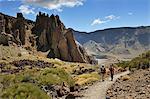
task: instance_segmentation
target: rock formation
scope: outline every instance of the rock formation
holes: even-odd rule
[[[8,44],[6,44],[6,41],[8,43],[8,41],[12,41],[13,42],[18,45],[25,45],[25,44],[29,42],[25,40],[28,39],[30,36],[34,36],[30,33],[27,34],[29,35],[27,39],[27,37],[26,33],[29,31],[27,30],[30,25],[29,23],[34,23],[31,21],[27,20],[23,17],[22,13],[17,13],[17,18],[5,15],[1,13],[0,14],[0,37],[3,38],[5,33],[5,44],[4,44],[4,40],[1,40],[0,43],[1,44],[8,45]],[[11,34],[11,37],[12,35],[11,40],[8,37],[10,37]],[[9,36],[8,35],[9,33]]]
[[[54,16],[53,13],[51,16],[47,15],[44,13],[39,12],[39,13],[36,18],[36,22],[33,22],[24,18],[22,14],[23,13],[17,13],[17,17],[16,18],[2,14],[1,12],[0,15],[0,38],[4,38],[5,36],[5,39],[0,39],[0,44],[6,45],[10,45],[7,43],[10,41],[16,44],[16,45],[20,45],[26,47],[26,48],[33,47],[37,49],[37,51],[46,52],[50,51],[49,52],[47,56],[47,57],[52,58],[57,58],[65,61],[80,62],[92,63],[90,58],[85,51],[82,46],[77,44],[73,35],[72,29],[66,29],[64,25],[60,20],[58,15]]]
[[[74,38],[73,33],[71,29],[66,29],[64,25],[60,20],[58,15],[54,16],[53,13],[50,17],[47,15],[43,14],[40,12],[38,16],[37,14],[37,18],[36,21],[35,26],[32,30],[34,34],[38,37],[37,40],[37,50],[45,52],[48,51],[50,51],[48,55],[48,57],[57,58],[61,59],[61,60],[77,62],[89,62],[90,58],[89,60],[86,54],[85,56],[86,53],[81,50],[83,49],[78,47],[76,43]]]
[[[25,45],[25,41],[26,33],[25,23],[26,23],[24,18],[22,14],[23,13],[17,13],[17,19],[15,23],[13,25],[13,32],[17,35],[13,35],[19,38],[18,39],[21,41],[22,45]]]
[[[0,14],[0,33],[5,31],[5,23],[4,16]]]

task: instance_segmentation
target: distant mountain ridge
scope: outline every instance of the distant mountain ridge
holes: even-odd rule
[[[118,55],[122,55],[125,54],[132,55],[133,53],[135,54],[139,54],[145,51],[150,50],[150,26],[143,26],[139,27],[129,27],[111,28],[102,30],[98,30],[93,32],[88,32],[90,33],[84,32],[74,31],[75,39],[83,45],[87,45],[83,47],[89,51],[87,52],[91,51],[95,52],[94,47],[92,50],[90,42],[93,41],[97,43],[98,45],[102,45],[100,47],[100,49],[105,49],[105,51],[100,51],[98,52],[111,53]]]

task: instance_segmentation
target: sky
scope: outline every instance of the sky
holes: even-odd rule
[[[127,27],[146,26],[150,26],[150,0],[0,0],[0,12],[13,16],[16,16],[17,11],[18,12],[22,12],[25,18],[35,21],[36,15],[37,15],[39,11],[46,13],[50,15],[52,14],[59,15],[61,20],[67,28],[73,28],[74,30],[81,31],[89,32],[108,28],[123,27]]]

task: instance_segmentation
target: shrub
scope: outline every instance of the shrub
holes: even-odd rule
[[[124,82],[125,81],[130,79],[130,76],[126,75],[121,78]]]
[[[47,69],[43,70],[38,78],[39,83],[43,84],[47,84],[45,85],[50,84],[61,84],[63,82],[67,83],[69,86],[73,86],[74,85],[74,81],[71,76],[71,75],[66,72],[65,70],[57,68],[50,68],[52,69]]]
[[[18,57],[21,57],[23,55],[20,53],[18,53]]]
[[[16,84],[10,87],[9,87],[2,92],[2,96],[1,97],[5,99],[50,99],[50,97],[36,86],[32,85],[34,84],[26,83],[19,83],[21,84]]]
[[[1,73],[0,78],[0,83],[4,86],[2,87],[6,88],[11,85],[15,82],[15,75],[14,74],[6,75],[2,75]]]

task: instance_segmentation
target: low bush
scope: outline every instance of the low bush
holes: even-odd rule
[[[40,88],[30,83],[21,83],[17,84],[13,84],[15,85],[9,87],[2,92],[1,97],[4,99],[50,99],[50,97],[45,93],[41,90],[40,89]]]
[[[47,69],[43,70],[37,80],[39,81],[39,83],[47,85],[48,84],[59,84],[59,85],[63,83],[61,82],[64,82],[68,84],[69,86],[73,86],[74,85],[74,81],[71,76],[71,75],[66,72],[65,71],[65,70],[57,68],[50,68],[52,69]]]

